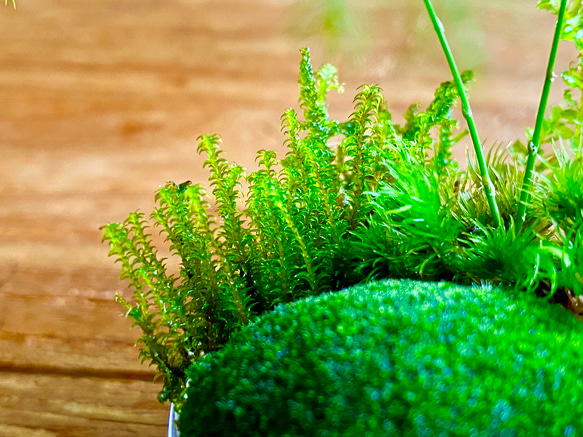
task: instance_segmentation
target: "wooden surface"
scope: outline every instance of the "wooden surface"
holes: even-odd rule
[[[327,55],[319,37],[298,37],[290,31],[300,13],[291,1],[229,0],[18,0],[18,10],[0,7],[0,436],[163,436],[169,410],[155,401],[159,386],[151,382],[153,371],[139,364],[133,343],[137,335],[113,298],[114,292],[130,295],[101,239],[99,225],[124,219],[132,209],[152,210],[154,189],[166,181],[203,180],[202,162],[195,152],[196,136],[205,133],[221,133],[228,156],[252,170],[256,151],[262,148],[281,148],[279,115],[296,101],[298,49],[310,44],[316,65],[331,59],[338,62],[347,93],[333,97],[333,116],[347,117],[356,87],[365,82],[380,83],[397,118],[414,101],[428,102],[439,82],[450,78],[434,39],[416,41],[401,34],[417,11],[403,8],[404,2],[386,0],[380,8],[360,12],[369,14],[373,40],[356,63],[343,54]],[[535,1],[512,1],[510,14],[473,0],[474,17],[485,21],[476,38],[490,41],[476,47],[485,62],[479,65],[478,80],[472,89],[473,109],[484,140],[508,142],[522,135],[524,126],[533,123],[553,25],[552,17],[534,10]],[[563,52],[558,68],[564,67],[567,57]]]

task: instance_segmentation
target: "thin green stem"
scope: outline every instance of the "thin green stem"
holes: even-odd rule
[[[452,74],[457,87],[462,106],[462,113],[467,123],[469,132],[471,137],[481,173],[482,181],[494,223],[496,227],[501,226],[502,222],[495,196],[495,190],[489,175],[488,169],[481,144],[464,85],[446,38],[443,25],[437,16],[430,0],[424,0],[425,5],[445,55]]]
[[[567,0],[561,0],[560,8],[558,14],[551,50],[549,57],[543,89],[537,115],[534,131],[528,147],[529,154],[527,160],[524,179],[522,187],[516,222],[516,229],[520,232],[526,215],[526,209],[529,198],[529,194],[532,182],[532,176],[536,159],[540,145],[540,135],[548,101],[549,94],[553,78],[553,71],[561,32],[563,24]]]

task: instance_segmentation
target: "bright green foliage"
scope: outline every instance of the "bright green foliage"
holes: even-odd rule
[[[157,206],[147,222],[142,213],[132,213],[125,222],[104,225],[104,239],[110,243],[112,255],[121,263],[122,277],[129,280],[134,292],[134,303],[117,297],[143,332],[140,354],[143,360],[157,366],[159,374],[165,376],[165,386],[160,400],[175,400],[184,384],[184,371],[189,364],[203,355],[221,348],[237,330],[277,304],[338,289],[363,280],[352,271],[350,259],[344,255],[351,232],[368,222],[370,194],[382,184],[398,178],[399,168],[409,171],[411,157],[443,173],[449,164],[450,148],[458,139],[452,137],[456,122],[451,119],[451,108],[455,101],[455,90],[450,83],[443,83],[427,111],[408,115],[408,124],[403,128],[393,124],[380,88],[372,85],[362,87],[355,98],[355,110],[344,123],[329,119],[326,98],[328,91],[341,89],[335,69],[327,65],[313,72],[308,50],[303,50],[299,78],[301,118],[291,108],[281,118],[289,153],[281,160],[271,151],[260,151],[257,158],[260,169],[248,175],[239,165],[227,163],[219,146],[219,136],[202,136],[197,151],[207,156],[204,165],[210,172],[211,203],[202,185],[168,183],[156,193]],[[167,273],[164,260],[159,258],[148,233],[149,226],[157,227],[169,243],[172,254],[181,258],[181,267],[178,277]],[[427,156],[430,148],[439,149],[439,162]],[[437,126],[441,130],[433,140],[431,129]],[[242,182],[248,182],[248,193],[242,191]]]
[[[509,227],[511,220],[517,215],[518,209],[517,201],[520,195],[520,191],[524,176],[524,165],[516,161],[507,162],[507,152],[498,145],[492,148],[487,155],[487,161],[490,172],[491,180],[496,192],[496,199],[505,228]],[[467,217],[476,217],[481,224],[492,226],[493,222],[489,216],[485,194],[479,188],[481,184],[481,178],[477,163],[474,158],[468,157],[468,172],[460,182],[460,194],[459,204],[454,213],[467,227],[472,227],[473,223],[467,220]],[[534,217],[542,215],[532,206],[527,210],[528,224],[532,223]]]
[[[553,144],[554,153],[545,153],[536,146],[534,151],[542,161],[536,166],[528,149],[519,140],[509,147],[513,160],[499,148],[492,149],[482,165],[478,158],[468,158],[468,171],[462,172],[442,159],[441,147],[435,148],[433,165],[410,158],[415,155],[409,148],[405,165],[396,164],[390,172],[394,179],[390,184],[380,186],[374,195],[375,201],[369,205],[371,219],[366,225],[356,229],[347,246],[347,252],[353,254],[354,269],[369,279],[390,277],[432,280],[449,279],[464,283],[485,281],[535,291],[540,295],[552,296],[559,290],[558,302],[582,287],[581,236],[583,225],[583,154],[583,45],[583,10],[580,0],[568,2],[564,16],[564,26],[558,26],[557,37],[574,42],[580,56],[562,76],[568,88],[564,95],[564,106],[554,106],[545,120],[541,116],[540,142]],[[488,168],[496,203],[500,212],[501,226],[497,226],[485,188],[482,167]],[[559,1],[541,1],[539,7],[559,14]],[[413,108],[406,115],[408,131],[414,132],[411,113]],[[441,132],[447,132],[447,123],[441,127]],[[546,93],[551,81],[547,74]],[[420,143],[419,137],[406,138]],[[540,110],[544,116],[545,102]],[[441,94],[447,96],[447,87]],[[532,140],[533,131],[527,131]]]
[[[497,228],[502,225],[499,209],[496,200],[496,194],[490,178],[488,167],[485,160],[482,146],[465,88],[464,80],[458,68],[446,37],[443,25],[437,16],[431,0],[423,0],[430,18],[451,72],[460,98],[462,114],[467,124],[480,172],[482,184],[489,206],[494,224]]]
[[[393,280],[378,282],[278,307],[238,333],[223,350],[203,358],[188,370],[190,380],[179,422],[181,435],[188,437],[207,436],[441,436],[576,436],[582,433],[583,393],[580,362],[583,358],[580,345],[583,325],[558,306],[550,306],[533,295],[498,288],[457,286],[449,283],[426,283]]]
[[[397,131],[405,139],[416,145],[420,153],[420,157],[424,157],[424,149],[433,149],[433,158],[434,164],[438,170],[449,165],[458,165],[451,158],[451,147],[461,139],[468,132],[454,133],[459,123],[451,117],[451,109],[459,96],[454,82],[444,82],[435,92],[434,100],[430,104],[426,111],[418,112],[418,105],[411,105],[405,115],[406,124],[402,127],[396,127]],[[471,71],[465,71],[460,75],[465,85],[469,84],[473,75]],[[432,138],[431,130],[439,130],[438,138]]]
[[[561,77],[568,88],[564,91],[564,101],[563,105],[551,107],[541,126],[540,139],[540,145],[549,144],[561,140],[568,140],[571,149],[577,156],[581,156],[583,148],[582,131],[581,125],[583,121],[583,36],[583,8],[580,0],[569,2],[565,14],[565,22],[560,35],[562,40],[573,42],[579,54],[577,60],[571,63],[569,69],[561,73]],[[558,1],[543,0],[539,2],[539,8],[548,10],[557,15],[559,7]],[[519,142],[512,147],[515,154],[523,159],[528,151],[522,143]],[[540,148],[537,153],[546,161],[554,162],[554,156]],[[532,140],[533,129],[527,129],[528,140]]]
[[[553,81],[554,67],[559,44],[563,30],[568,0],[561,0],[557,13],[557,18],[543,86],[534,128],[528,144],[528,152],[526,161],[524,178],[516,221],[519,232],[523,227],[523,222],[525,218],[525,211],[530,200],[531,188],[533,181],[533,172],[540,148],[541,133],[545,118],[551,86]]]
[[[555,289],[561,287],[576,297],[583,295],[583,226],[578,226],[567,232],[563,232],[559,237],[562,243],[562,248],[558,250],[552,247],[546,247],[550,254],[554,256],[559,262],[547,267],[547,276],[552,285]]]
[[[583,223],[583,156],[572,160],[568,160],[564,161],[555,168],[548,178],[544,178],[544,193],[541,202],[546,211],[547,215],[562,228],[569,229],[576,225]]]
[[[519,233],[514,222],[521,186],[521,170],[517,163],[507,164],[501,161],[501,153],[493,153],[489,159],[504,227],[493,227],[485,195],[479,184],[479,178],[472,162],[465,173],[449,166],[447,174],[437,174],[434,168],[402,156],[402,166],[388,170],[395,180],[382,186],[373,194],[374,201],[369,204],[370,218],[366,225],[356,228],[345,246],[358,275],[370,280],[389,277],[428,280],[451,280],[465,284],[487,282],[531,291],[551,297],[559,288],[563,292],[581,288],[573,279],[583,271],[583,264],[580,257],[571,257],[571,262],[565,263],[566,251],[580,252],[583,248],[581,239],[573,238],[583,232],[583,205],[580,188],[583,182],[580,160],[567,161],[547,179],[540,176],[540,181],[533,192],[537,197],[536,202],[527,209],[525,224]],[[570,281],[559,280],[557,271],[569,271]]]
[[[404,116],[403,126],[394,122],[378,85],[362,85],[354,100],[354,111],[345,122],[331,120],[325,99],[330,90],[341,90],[334,67],[327,65],[314,73],[307,48],[301,52],[299,81],[301,114],[289,108],[280,119],[288,151],[283,159],[267,149],[257,153],[258,170],[250,173],[223,158],[218,135],[201,136],[197,151],[207,156],[204,165],[210,172],[208,191],[199,184],[169,182],[156,193],[157,207],[147,220],[141,212],[134,212],[123,222],[103,226],[104,236],[134,293],[132,302],[117,297],[142,332],[140,358],[155,366],[165,382],[160,400],[178,401],[186,385],[185,369],[201,357],[224,347],[237,332],[280,303],[291,303],[373,279],[396,278],[455,281],[462,284],[487,283],[534,293],[564,304],[583,295],[583,165],[581,149],[583,102],[575,99],[572,91],[582,92],[581,60],[562,77],[573,87],[565,96],[566,108],[552,110],[543,138],[556,143],[553,158],[541,153],[542,163],[532,168],[532,179],[525,189],[530,203],[523,203],[524,214],[518,212],[528,150],[518,141],[511,147],[512,156],[496,148],[483,160],[469,158],[468,170],[462,170],[451,159],[451,148],[466,134],[451,115],[453,106],[472,73],[458,74],[457,83],[443,82],[424,112],[413,104]],[[157,227],[181,262],[178,274],[169,274],[148,233],[152,227]],[[564,38],[579,39],[581,11],[569,4]],[[490,177],[485,183],[483,168],[489,168]]]
[[[352,247],[348,252],[353,254],[356,270],[363,273],[367,278],[382,277],[404,278],[417,277],[429,280],[437,280],[447,277],[451,278],[444,263],[462,230],[462,224],[453,217],[450,211],[455,198],[453,192],[454,178],[439,177],[432,169],[427,169],[424,163],[417,161],[403,152],[399,161],[402,166],[390,168],[390,173],[394,180],[391,184],[382,186],[374,195],[374,201],[370,206],[374,212],[369,223],[356,229],[354,234],[357,238],[351,241]]]

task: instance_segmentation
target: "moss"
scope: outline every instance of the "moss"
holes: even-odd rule
[[[563,309],[531,295],[498,288],[457,286],[449,283],[428,283],[389,280],[351,288],[341,292],[304,299],[291,304],[279,306],[239,332],[221,351],[207,355],[188,370],[189,384],[178,424],[183,436],[530,436],[538,435],[575,436],[583,432],[581,421],[583,416],[580,343],[583,325]]]

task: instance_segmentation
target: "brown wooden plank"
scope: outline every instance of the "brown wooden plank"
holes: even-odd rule
[[[30,436],[103,436],[107,435],[124,436],[138,435],[143,436],[163,436],[168,415],[168,408],[156,402],[156,393],[160,386],[148,382],[123,379],[109,379],[90,377],[71,377],[63,375],[50,375],[6,372],[0,370],[0,433],[3,437]]]
[[[8,277],[0,290],[0,368],[13,368],[17,366],[43,366],[47,368],[87,369],[92,368],[100,372],[113,372],[123,370],[137,373],[152,372],[139,365],[137,359],[137,350],[133,345],[139,332],[130,328],[131,322],[123,316],[123,308],[113,300],[114,291],[106,288],[108,282],[128,297],[129,289],[124,291],[115,271],[84,267],[41,267],[33,265],[14,264],[7,272]],[[34,259],[33,255],[28,255],[28,259]]]

